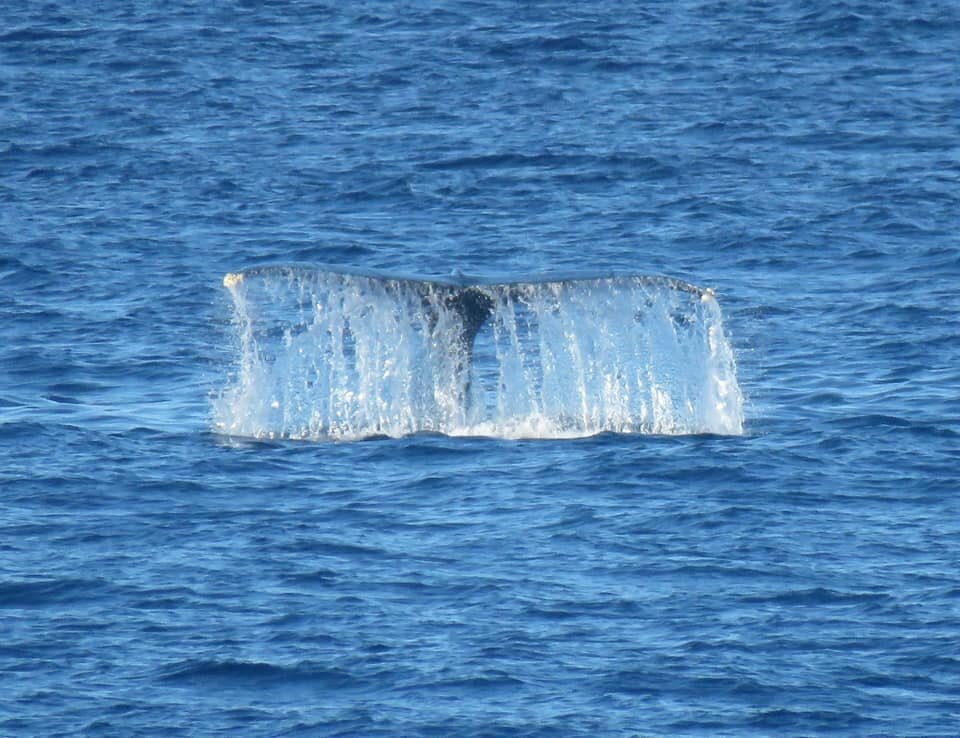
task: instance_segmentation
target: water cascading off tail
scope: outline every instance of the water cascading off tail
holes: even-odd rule
[[[720,309],[712,292],[666,277],[631,276],[472,285],[345,273],[309,267],[261,267],[227,275],[223,280],[233,299],[239,356],[236,372],[213,405],[216,431],[243,437],[350,440],[380,435],[396,437],[421,432],[518,438],[578,437],[604,432],[667,434],[742,434],[742,402],[732,349],[724,334]]]

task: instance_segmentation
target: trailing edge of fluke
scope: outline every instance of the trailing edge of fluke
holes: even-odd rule
[[[393,275],[373,270],[353,271],[326,265],[268,265],[227,273],[223,279],[223,286],[232,291],[250,277],[276,277],[292,279],[310,278],[319,281],[327,280],[344,285],[376,285],[385,291],[417,295],[426,307],[439,301],[447,308],[455,311],[463,322],[463,336],[468,347],[494,310],[496,300],[503,298],[523,299],[524,295],[539,291],[595,286],[645,286],[665,288],[694,295],[704,302],[714,299],[715,292],[675,278],[657,275],[567,275],[559,276],[549,275],[522,281],[484,281],[473,279],[457,272],[448,279],[424,279]]]

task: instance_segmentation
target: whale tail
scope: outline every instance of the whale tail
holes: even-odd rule
[[[355,438],[373,435],[397,436],[424,431],[505,436],[587,435],[603,431],[668,433],[681,432],[741,433],[741,401],[731,349],[723,335],[719,309],[712,292],[678,280],[654,276],[580,277],[501,283],[410,279],[373,273],[356,274],[324,268],[270,266],[228,274],[223,280],[234,301],[240,359],[236,378],[217,401],[218,428],[228,434],[296,438]]]

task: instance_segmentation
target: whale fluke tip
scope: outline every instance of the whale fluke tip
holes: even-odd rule
[[[223,279],[223,283],[224,287],[228,288],[232,288],[244,280],[244,275],[241,273],[227,273]]]

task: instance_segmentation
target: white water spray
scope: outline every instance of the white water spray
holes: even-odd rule
[[[348,274],[301,267],[268,267],[227,275],[223,282],[233,297],[239,354],[237,371],[214,404],[215,429],[224,434],[260,438],[351,440],[378,435],[397,437],[419,432],[506,437],[579,437],[604,432],[674,434],[742,434],[742,402],[732,350],[724,334],[720,309],[711,291],[662,277],[616,277],[470,286]]]

